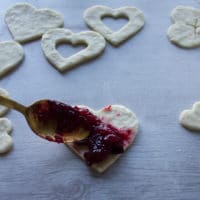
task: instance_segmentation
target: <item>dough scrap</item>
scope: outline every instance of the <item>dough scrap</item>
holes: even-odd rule
[[[5,15],[5,21],[12,35],[15,40],[22,43],[30,41],[41,37],[44,33],[50,29],[60,27],[62,27],[64,23],[63,18],[61,14],[55,11],[46,8],[42,9],[38,9],[31,5],[32,4],[24,3],[18,3],[8,9]]]
[[[181,47],[186,48],[192,48],[200,46],[200,10],[192,7],[184,6],[178,6],[172,11],[171,16],[173,24],[168,28],[167,34],[170,41],[175,44]]]
[[[5,132],[9,134],[12,130],[12,124],[10,120],[6,118],[0,118],[0,134],[5,133]]]
[[[6,118],[0,118],[0,154],[2,154],[6,153],[11,149],[13,145],[13,141],[11,136],[8,134],[10,133],[12,129],[12,125],[11,121]]]
[[[85,106],[78,106],[81,107],[86,108],[90,110],[93,114],[97,115],[102,120],[107,123],[109,123],[116,127],[117,128],[128,129],[132,130],[130,139],[128,143],[124,143],[124,149],[126,150],[133,142],[137,133],[138,133],[138,126],[139,124],[137,119],[135,115],[132,111],[125,107],[121,105],[112,105],[110,110],[108,112],[107,109],[103,108],[97,111],[92,110],[92,109]],[[103,161],[99,163],[94,164],[90,167],[101,174],[103,172],[112,165],[120,156],[120,154],[116,155],[110,155]],[[67,143],[67,146],[75,152],[80,158],[84,160],[84,154],[87,150],[87,149],[79,147],[73,145],[73,143]]]
[[[108,42],[115,46],[119,45],[126,40],[137,33],[144,25],[145,20],[144,18],[144,14],[138,9],[134,7],[122,7],[117,9],[113,9],[109,7],[98,5],[97,6],[93,6],[87,9],[84,13],[84,19],[86,24],[92,29],[98,32],[103,35]],[[102,20],[103,17],[111,17],[115,18],[122,17],[128,18],[128,23],[119,30],[115,32],[114,32],[103,23]]]
[[[5,41],[0,43],[0,77],[2,77],[4,76],[12,70],[16,68],[20,63],[23,60],[24,56],[24,51],[20,44],[17,43],[13,41]]]
[[[67,29],[54,29],[47,32],[43,35],[41,43],[43,51],[45,55],[48,60],[55,68],[61,72],[63,72],[81,63],[92,59],[96,57],[102,53],[105,47],[106,43],[103,37],[99,34],[95,32],[91,31],[87,31],[78,33],[74,33]],[[68,43],[72,45],[73,46],[80,44],[86,44],[87,46],[86,48],[75,54],[71,56],[66,58],[62,56],[61,55],[56,49],[56,45],[62,43]]]
[[[0,117],[6,114],[6,113],[9,109],[6,107],[2,105],[0,105]],[[4,89],[0,88],[0,95],[2,96],[9,97],[9,93]],[[1,123],[0,121],[0,125],[1,127]],[[0,120],[1,122],[1,117]]]
[[[5,133],[1,133],[0,136],[0,154],[8,153],[7,152],[11,149],[13,145],[13,141],[11,136],[4,132]]]
[[[193,131],[200,131],[200,102],[195,102],[197,103],[194,103],[192,108],[193,109],[189,110],[190,109],[182,111],[179,118],[180,124],[186,128]]]

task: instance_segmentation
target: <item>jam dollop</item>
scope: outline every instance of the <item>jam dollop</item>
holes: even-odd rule
[[[55,133],[56,135],[56,142],[60,143],[64,142],[61,137],[63,133],[69,133],[80,129],[81,128],[89,131],[89,136],[82,140],[74,142],[74,145],[79,146],[83,145],[89,149],[83,154],[87,164],[90,165],[103,161],[108,155],[113,154],[120,154],[124,152],[123,143],[124,138],[123,137],[123,132],[112,125],[104,122],[98,117],[92,113],[86,108],[81,108],[77,106],[73,107],[69,105],[55,101],[47,100],[44,105],[35,105],[34,111],[39,121],[45,124],[48,121],[56,121]],[[48,141],[53,141],[50,137]]]

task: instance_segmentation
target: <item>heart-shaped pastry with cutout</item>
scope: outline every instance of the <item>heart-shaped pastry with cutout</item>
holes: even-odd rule
[[[137,33],[144,25],[144,14],[138,9],[134,7],[122,7],[117,9],[113,9],[109,7],[103,6],[97,5],[99,6],[93,6],[87,9],[84,13],[84,19],[87,25],[92,29],[98,32],[105,37],[105,39],[113,45],[117,46],[118,45],[119,45],[126,40]],[[127,18],[129,22],[125,25],[119,30],[115,32],[113,31],[102,22],[102,18],[105,18],[103,17],[123,18]]]

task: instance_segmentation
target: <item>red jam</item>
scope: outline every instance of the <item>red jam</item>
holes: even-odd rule
[[[56,120],[57,127],[55,131],[56,133],[56,140],[52,140],[52,138],[48,137],[46,139],[60,143],[63,143],[62,136],[63,133],[69,133],[76,130],[80,128],[84,128],[86,130],[90,132],[89,136],[83,140],[74,142],[74,145],[78,146],[83,145],[88,147],[88,151],[84,155],[85,160],[88,165],[92,165],[93,163],[97,163],[104,160],[109,154],[119,154],[124,152],[123,143],[124,139],[124,133],[110,124],[104,122],[99,118],[93,114],[87,109],[76,107],[78,106],[73,107],[56,101],[47,100],[44,105],[37,104],[34,108],[34,112],[40,121],[44,123],[50,120]],[[109,112],[110,111],[111,107],[108,107]]]
[[[108,106],[103,109],[105,112],[109,112],[112,111],[112,106],[110,105]]]

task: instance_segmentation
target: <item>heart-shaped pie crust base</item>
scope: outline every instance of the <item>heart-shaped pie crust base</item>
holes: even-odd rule
[[[18,64],[23,60],[24,54],[23,48],[18,43],[11,41],[7,41],[5,42],[1,42],[0,45],[0,77],[4,76],[5,75],[12,70],[17,67]]]
[[[38,9],[31,5],[32,4],[24,3],[19,3],[8,9],[5,15],[5,22],[6,22],[11,33],[16,41],[21,42],[26,42],[41,37],[44,33],[50,29],[60,27],[64,26],[63,25],[63,19],[61,15],[59,13],[49,9]]]
[[[168,36],[170,41],[179,46],[185,48],[193,48],[199,46],[200,46],[200,10],[192,7],[182,6],[177,6],[172,12],[171,16],[174,24],[169,27],[167,34]]]
[[[124,7],[116,9],[113,9],[109,7],[103,6],[97,5],[99,6],[94,6],[87,9],[84,13],[84,19],[87,25],[92,29],[98,32],[105,37],[107,41],[116,46],[120,44],[135,34],[143,27],[144,23],[144,16],[142,12],[138,9],[134,7]],[[103,23],[102,20],[103,17],[111,17],[115,18],[124,17],[128,19],[129,20],[127,24],[122,27],[119,31],[114,32]]]
[[[132,144],[138,131],[138,121],[135,115],[132,111],[125,107],[120,105],[111,105],[113,106],[109,106],[97,111],[95,111],[87,107],[83,106],[78,106],[81,107],[86,108],[90,110],[93,114],[99,117],[103,122],[108,123],[112,125],[118,129],[128,130],[129,135],[126,138],[123,142],[124,151],[125,150]],[[100,173],[104,171],[110,166],[119,158],[121,154],[110,154],[106,159],[98,163],[93,164],[92,163],[91,168]],[[67,143],[67,147],[68,146],[79,156],[84,160],[85,160],[84,155],[85,152],[87,152],[87,147],[80,147],[73,143]]]
[[[200,131],[200,102],[195,102],[191,110],[185,110],[181,112],[179,120],[181,125],[190,130],[195,131]]]
[[[44,53],[49,62],[57,69],[61,72],[63,72],[81,63],[92,59],[96,57],[102,53],[105,47],[106,43],[103,37],[99,34],[95,32],[91,31],[87,31],[78,33],[74,33],[67,29],[54,29],[47,32],[43,35],[41,44]],[[55,46],[62,43],[68,43],[72,45],[76,45],[83,44],[87,46],[86,48],[75,54],[71,56],[66,58],[60,55]]]

